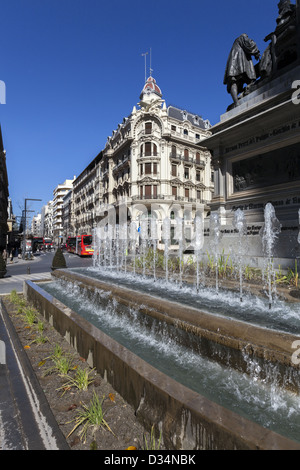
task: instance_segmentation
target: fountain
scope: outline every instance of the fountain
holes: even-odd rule
[[[131,247],[131,251],[133,258],[133,271],[135,275],[136,263],[136,251],[137,233],[137,226],[135,222],[133,220],[130,224],[130,233]]]
[[[141,222],[141,229],[142,249],[142,253],[143,271],[143,275],[145,278],[146,270],[146,257],[147,249],[146,251],[147,246],[148,234],[148,221],[147,219],[143,219]]]
[[[156,279],[156,269],[157,243],[158,238],[157,229],[157,223],[155,218],[152,218],[151,221],[151,238],[153,246],[153,280],[155,283]]]
[[[245,248],[246,244],[245,242],[245,238],[247,234],[247,227],[244,213],[241,209],[237,209],[234,215],[233,226],[237,231],[239,236],[237,253],[238,261],[239,276],[240,290],[240,300],[242,303],[243,297],[243,257],[245,253]]]
[[[163,221],[162,234],[162,238],[164,242],[164,250],[165,270],[165,277],[166,281],[168,281],[169,263],[169,254],[170,234],[170,220],[167,216]]]
[[[215,275],[216,289],[216,293],[218,296],[219,288],[219,275],[218,271],[219,267],[219,249],[221,236],[220,225],[219,215],[216,213],[212,213],[210,217],[210,233],[211,241],[213,249],[213,254],[215,261]]]
[[[261,234],[263,245],[263,249],[266,256],[267,266],[267,281],[269,302],[269,306],[270,310],[272,306],[273,297],[276,293],[275,286],[276,286],[275,279],[275,272],[273,262],[274,250],[274,246],[279,234],[281,230],[281,226],[275,214],[275,210],[272,204],[270,203],[265,205],[264,216],[265,223],[261,230]]]
[[[183,262],[183,221],[181,217],[177,217],[176,220],[176,225],[175,238],[178,242],[179,246],[178,252],[179,270],[179,285],[181,289],[182,287],[182,282]]]
[[[120,236],[122,249],[121,251],[122,255],[121,260],[121,266],[124,266],[124,270],[125,274],[127,271],[127,267],[128,247],[128,242],[127,229],[127,225],[128,224],[124,223],[120,225]]]
[[[169,272],[170,219],[166,218],[162,225],[162,239],[165,243],[164,272],[156,265],[156,251],[158,240],[156,223],[151,220],[151,233],[149,243],[153,248],[153,276],[146,274],[145,261],[148,233],[148,223],[141,224],[142,257],[143,264],[136,268],[137,225],[132,221],[129,229],[130,243],[125,246],[130,250],[131,268],[125,267],[124,257],[117,258],[115,249],[115,270],[111,251],[125,235],[124,227],[116,231],[108,226],[105,232],[96,232],[95,241],[98,245],[94,253],[93,267],[85,269],[60,270],[53,273],[54,282],[36,284],[28,281],[25,288],[28,299],[34,302],[70,342],[77,347],[92,367],[96,367],[135,408],[137,414],[145,422],[154,422],[163,433],[164,441],[168,448],[300,448],[300,376],[298,363],[292,360],[300,326],[300,305],[296,300],[289,305],[269,293],[272,279],[268,278],[268,291],[266,299],[261,295],[252,295],[243,288],[243,255],[246,249],[246,225],[244,213],[237,209],[233,221],[233,226],[238,237],[237,250],[239,286],[238,293],[220,287],[218,268],[221,231],[218,215],[211,216],[210,235],[216,266],[214,287],[200,285],[200,258],[204,243],[203,218],[198,216],[194,220],[195,282],[183,277],[183,219],[176,219],[175,239],[179,242],[179,269],[180,283],[172,282]],[[265,211],[265,223],[262,233],[268,263],[272,262],[273,250],[279,227],[274,211],[269,205]],[[119,238],[107,243],[107,233]],[[102,254],[104,237],[107,255]]]
[[[199,267],[201,250],[202,250],[204,242],[204,233],[203,222],[202,217],[198,215],[195,219],[195,234],[194,245],[195,249],[196,265],[196,288],[198,293],[199,291],[199,272],[200,274]]]

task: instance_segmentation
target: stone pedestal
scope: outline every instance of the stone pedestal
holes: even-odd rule
[[[211,213],[218,212],[223,233],[221,250],[227,250],[232,240],[227,240],[232,229],[232,221],[235,210],[239,208],[244,211],[248,228],[249,256],[259,263],[258,258],[263,256],[259,232],[264,222],[264,208],[267,203],[272,203],[282,227],[280,235],[275,246],[274,255],[286,266],[294,266],[294,259],[300,256],[300,247],[297,239],[299,231],[300,185],[300,99],[295,99],[298,89],[300,94],[300,50],[298,47],[298,57],[290,63],[266,77],[258,79],[247,96],[240,98],[238,107],[231,106],[221,117],[219,123],[212,127],[212,136],[201,143],[212,152],[212,162],[214,169],[214,180],[215,188],[211,206]],[[297,33],[295,39],[299,38],[299,23],[297,23]]]

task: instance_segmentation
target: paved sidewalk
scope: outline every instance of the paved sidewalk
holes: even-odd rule
[[[51,279],[51,273],[47,272],[42,273],[30,274],[24,274],[7,277],[0,279],[0,295],[9,294],[12,290],[16,290],[19,293],[23,292],[23,285],[24,281],[29,280],[40,280]]]
[[[46,272],[31,274],[31,266],[36,263],[41,259],[37,257],[32,260],[23,260],[15,257],[13,263],[9,261],[7,263],[7,272],[4,278],[0,278],[0,296],[3,295],[8,294],[14,289],[18,292],[23,292],[23,285],[24,281],[38,279],[38,280],[51,279],[51,272]],[[22,274],[10,274],[9,268],[15,265],[22,265],[27,266],[26,273]]]

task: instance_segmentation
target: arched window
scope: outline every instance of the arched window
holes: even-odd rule
[[[145,145],[145,156],[151,156],[152,152],[151,154],[151,142],[146,142]]]
[[[144,154],[143,151],[143,144],[141,147],[141,156],[157,156],[157,145],[151,142],[145,142],[144,147]]]

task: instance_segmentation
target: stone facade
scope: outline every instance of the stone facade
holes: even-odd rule
[[[100,202],[101,187],[102,187],[100,175],[100,164],[102,153],[96,156],[90,163],[73,182],[73,186],[71,199],[71,203],[68,209],[70,224],[64,230],[65,238],[85,233],[91,234],[92,229],[96,224],[98,220],[96,217],[96,209]]]
[[[53,237],[56,243],[62,242],[63,236],[63,198],[66,193],[72,188],[75,176],[73,180],[67,180],[63,183],[58,185],[53,192]]]
[[[95,227],[108,221],[107,216],[113,213],[114,223],[136,221],[138,226],[142,218],[156,217],[160,228],[164,217],[175,218],[174,213],[183,218],[188,211],[188,219],[193,219],[198,208],[207,213],[213,187],[210,154],[205,147],[201,145],[201,141],[210,135],[210,124],[199,116],[172,106],[167,107],[161,92],[154,78],[150,76],[146,82],[140,96],[138,107],[134,106],[131,114],[125,118],[108,139],[105,147],[74,182],[73,193],[73,234],[86,233]]]
[[[4,149],[2,135],[1,126],[0,129],[0,251],[2,252],[5,247],[6,249],[8,227],[7,223],[8,215],[8,198],[9,194],[8,185],[8,180],[6,162],[6,152]]]

